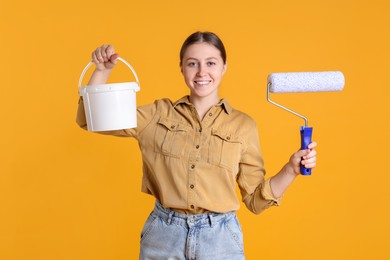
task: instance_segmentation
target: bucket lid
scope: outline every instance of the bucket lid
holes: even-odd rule
[[[132,90],[137,93],[140,89],[140,88],[137,82],[122,82],[124,83],[120,83],[100,84],[82,87],[79,88],[79,95],[82,95],[86,93],[93,93],[112,92],[121,91]]]

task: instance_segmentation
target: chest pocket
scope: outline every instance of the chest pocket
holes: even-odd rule
[[[234,173],[238,173],[239,162],[241,157],[241,153],[243,148],[242,141],[240,137],[234,136],[229,133],[222,131],[213,129],[211,133],[209,149],[209,155],[208,157],[209,163],[228,169]]]
[[[188,127],[181,122],[174,121],[170,119],[164,118],[160,118],[156,129],[155,138],[155,152],[163,154],[172,157],[179,158],[183,155],[187,141],[186,142],[187,136]]]

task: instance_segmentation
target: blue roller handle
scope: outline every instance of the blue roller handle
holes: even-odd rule
[[[312,142],[312,134],[313,128],[311,127],[307,127],[301,126],[300,130],[301,140],[301,149],[307,149],[309,144]],[[304,165],[301,165],[301,174],[304,175],[311,175],[311,169],[307,169]]]

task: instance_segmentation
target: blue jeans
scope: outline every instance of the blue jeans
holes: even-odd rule
[[[192,259],[201,260],[205,259],[210,260],[241,260],[245,259],[243,245],[243,239],[241,226],[234,211],[223,214],[215,213],[188,215],[178,213],[163,207],[160,203],[156,201],[155,208],[148,218],[143,228],[141,235],[141,240],[140,259],[145,260],[185,259],[194,260]]]

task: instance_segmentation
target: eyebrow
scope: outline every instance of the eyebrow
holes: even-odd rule
[[[219,59],[215,57],[209,57],[205,59],[208,60],[214,60],[212,59],[217,60]],[[188,60],[192,60],[190,59],[194,60],[198,60],[198,59],[191,57],[190,57],[186,59],[186,61]]]

